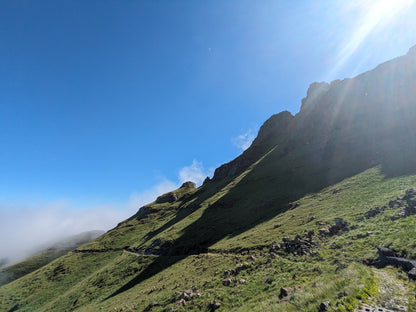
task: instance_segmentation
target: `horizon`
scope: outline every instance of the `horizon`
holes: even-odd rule
[[[190,4],[184,1],[154,3],[142,1],[117,5],[111,1],[57,3],[46,1],[39,5],[24,1],[2,4],[1,34],[2,84],[0,115],[2,151],[0,155],[0,216],[1,224],[0,259],[5,253],[11,259],[22,259],[28,246],[87,230],[107,230],[134,213],[144,204],[190,180],[200,185],[206,176],[212,176],[214,169],[236,157],[250,145],[262,123],[272,115],[284,110],[297,113],[310,83],[353,77],[391,59],[405,54],[416,42],[416,32],[411,26],[416,16],[414,1],[400,1],[393,5],[385,1],[344,3],[340,1],[290,4],[280,1],[264,4],[246,1],[236,1]],[[22,248],[9,249],[11,244]]]

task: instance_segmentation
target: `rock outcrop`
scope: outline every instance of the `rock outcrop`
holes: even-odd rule
[[[177,195],[173,192],[169,192],[167,193],[162,195],[158,197],[157,196],[156,203],[171,203],[177,200],[178,199]]]
[[[311,231],[304,237],[297,235],[293,240],[288,237],[283,237],[282,242],[278,243],[272,243],[271,247],[271,251],[275,251],[282,250],[287,253],[291,253],[300,256],[304,255],[309,256],[312,249],[316,246],[316,242],[314,240],[314,233],[315,232]]]
[[[184,182],[181,186],[180,188],[188,188],[195,189],[196,187],[196,183],[195,183],[191,181],[186,181],[188,182]]]
[[[411,260],[400,257],[392,250],[388,248],[382,247],[377,247],[379,256],[377,264],[382,267],[390,265],[398,267],[400,267],[407,272],[409,278],[416,280],[416,262],[415,260]]]
[[[319,175],[330,184],[374,166],[382,164],[384,172],[398,174],[416,169],[416,128],[408,125],[416,123],[416,111],[413,106],[416,95],[416,46],[409,50],[408,54],[382,64],[372,70],[353,78],[333,81],[329,84],[324,82],[311,84],[304,99],[299,113],[293,116],[287,111],[273,116],[264,123],[252,145],[240,157],[216,169],[213,180],[218,180],[241,173],[273,148],[279,146],[273,156],[276,161],[275,173],[296,176],[297,171],[311,170],[311,174]],[[285,164],[285,172],[279,172],[279,163]]]
[[[244,171],[251,165],[258,160],[272,148],[278,144],[280,144],[287,140],[290,136],[291,125],[294,117],[290,112],[286,111],[271,116],[262,126],[259,131],[258,135],[253,142],[251,146],[238,157],[232,161],[221,166],[215,170],[213,180],[220,180],[230,176],[234,176]]]

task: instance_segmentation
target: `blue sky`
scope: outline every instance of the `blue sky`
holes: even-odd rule
[[[0,215],[11,224],[29,212],[40,219],[56,214],[56,219],[65,215],[84,222],[78,227],[68,221],[74,231],[100,226],[107,229],[138,209],[140,205],[189,178],[199,181],[215,168],[239,155],[264,121],[273,114],[285,110],[297,113],[310,83],[354,76],[392,58],[406,53],[416,42],[416,6],[413,0],[376,1],[99,1],[1,1],[0,9]],[[85,220],[96,212],[103,214],[103,221],[92,223]]]

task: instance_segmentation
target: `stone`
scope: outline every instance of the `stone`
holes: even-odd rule
[[[196,297],[200,297],[201,295],[199,291],[195,288],[191,288],[191,289],[186,290],[180,295],[179,300],[191,301],[192,299]]]
[[[214,311],[220,308],[220,304],[221,306],[220,302],[218,302],[214,300],[215,301],[211,301],[208,307],[210,311]]]
[[[229,278],[225,279],[222,281],[222,283],[225,287],[226,286],[230,286],[232,282],[233,281]]]
[[[280,300],[281,299],[289,296],[293,290],[291,287],[281,287],[279,295]]]
[[[377,247],[378,253],[380,258],[381,257],[397,257],[397,253],[392,250],[388,248],[384,247]]]
[[[336,226],[340,228],[345,227],[347,226],[347,222],[341,218],[335,218],[334,221]]]
[[[416,280],[416,267],[414,267],[409,271],[407,272],[409,279]]]
[[[323,302],[319,305],[318,310],[319,312],[323,312],[328,311],[328,310],[330,306],[330,302],[328,301],[324,301],[326,302]]]
[[[385,210],[387,208],[384,206],[382,207],[376,207],[372,209],[371,209],[364,214],[366,215],[364,215],[366,219],[368,219],[374,217],[378,214]],[[390,203],[389,204],[390,206]]]
[[[329,229],[327,228],[321,228],[320,230],[319,228],[319,233],[322,235],[329,235],[330,233]]]

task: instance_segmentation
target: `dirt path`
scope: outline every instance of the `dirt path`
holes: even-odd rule
[[[411,290],[405,281],[397,278],[395,272],[390,272],[387,270],[374,269],[374,272],[378,280],[378,285],[379,293],[375,298],[371,298],[369,304],[362,304],[354,310],[357,312],[379,312],[402,311],[407,311],[409,312],[414,311],[415,299],[415,292]]]

